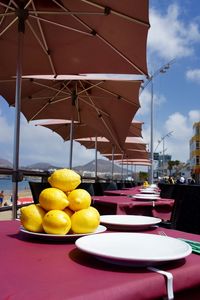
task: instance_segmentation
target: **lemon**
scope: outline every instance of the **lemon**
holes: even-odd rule
[[[64,235],[68,233],[71,227],[71,222],[70,218],[64,211],[58,210],[50,210],[50,211],[46,213],[43,219],[43,227],[45,232],[51,234]]]
[[[96,214],[98,219],[100,220],[100,215],[97,209],[91,206],[88,208],[93,211],[94,213],[95,211],[95,215]]]
[[[91,204],[91,196],[86,190],[82,189],[74,189],[69,195],[68,193],[69,208],[74,211],[76,211],[82,209],[88,208]]]
[[[46,211],[41,207],[39,205],[31,204],[32,205],[25,206],[20,209],[20,214],[21,212],[20,219],[21,223],[25,229],[34,232],[43,232],[42,222],[44,217],[46,213]]]
[[[69,210],[69,207],[67,207],[63,210],[71,219],[72,214],[73,216],[74,210],[73,212],[70,208]]]
[[[55,188],[46,188],[40,193],[39,198],[39,202],[42,207],[47,211],[55,209],[62,210],[68,206],[69,204],[69,202],[65,193],[59,189]]]
[[[54,171],[54,172],[48,179],[48,181],[52,187],[58,188],[65,192],[71,191],[75,189],[81,182],[81,178],[79,174],[78,175],[75,171],[68,169],[61,169]]]
[[[97,213],[94,208],[92,210],[90,206],[89,208],[83,209],[76,212],[71,216],[71,228],[74,233],[91,233],[95,231],[99,225],[100,223],[100,219]]]

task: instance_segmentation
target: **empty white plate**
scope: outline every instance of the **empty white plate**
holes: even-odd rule
[[[139,199],[146,200],[155,200],[160,199],[160,196],[155,194],[144,194],[140,193],[142,194],[137,194],[133,195],[133,198],[137,199],[141,200]]]
[[[101,225],[102,224],[106,225],[107,228],[112,229],[131,230],[141,230],[149,228],[161,222],[161,219],[153,217],[148,216],[132,215],[102,215],[100,218]]]
[[[101,233],[103,234],[82,237],[75,241],[75,245],[81,250],[96,256],[102,260],[112,263],[119,264],[135,266],[146,266],[153,265],[176,260],[184,258],[189,255],[192,251],[191,247],[186,243],[178,239],[173,238],[165,236],[161,236],[152,234],[138,233]]]

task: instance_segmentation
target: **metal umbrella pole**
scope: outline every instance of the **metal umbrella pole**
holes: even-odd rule
[[[112,164],[111,177],[113,181],[114,171],[114,152],[115,148],[114,150],[114,145],[112,145]]]
[[[17,16],[19,17],[18,22],[18,46],[16,76],[16,82],[15,103],[15,117],[14,142],[13,163],[12,189],[12,219],[16,219],[17,217],[17,211],[18,189],[18,182],[20,181],[19,166],[19,152],[20,130],[20,122],[21,100],[21,92],[22,70],[22,61],[23,55],[22,51],[23,47],[23,43],[25,28],[25,22],[26,16],[21,16]]]
[[[144,84],[141,88],[141,90],[140,95],[146,86],[147,87],[150,82],[151,84],[151,126],[150,124],[151,130],[151,139],[150,152],[150,156],[151,164],[149,170],[149,181],[152,185],[153,181],[153,171],[154,153],[153,145],[154,139],[154,105],[153,101],[154,99],[153,80],[155,77],[161,73],[166,73],[166,71],[170,68],[171,64],[175,62],[174,58],[173,60],[172,60],[166,64],[165,64],[160,68],[154,72]]]
[[[98,141],[97,140],[97,136],[95,136],[95,180],[97,180],[97,167],[98,169],[97,162],[97,150],[98,144],[97,146]]]
[[[69,163],[69,169],[72,169],[72,163],[73,147],[73,134],[74,126],[74,122],[73,117],[70,124],[70,148]]]

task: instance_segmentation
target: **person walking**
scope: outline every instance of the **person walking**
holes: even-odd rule
[[[1,208],[3,203],[4,197],[4,192],[3,189],[0,193],[0,206]]]

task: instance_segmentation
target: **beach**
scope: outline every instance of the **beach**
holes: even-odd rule
[[[18,204],[29,203],[33,202],[32,194],[31,193],[30,189],[23,189],[25,190],[20,190],[18,194]],[[3,220],[11,220],[12,218],[12,210],[8,210],[6,211],[0,211],[0,221]],[[4,197],[3,203],[2,207],[10,206],[12,205],[11,198],[11,194],[9,192],[5,192]],[[8,205],[5,205],[6,204]]]

